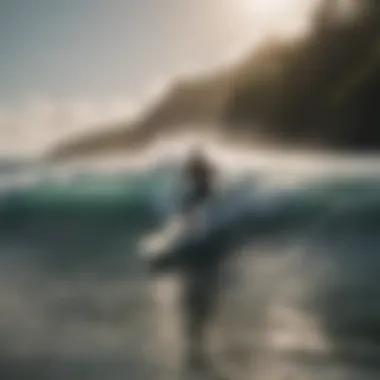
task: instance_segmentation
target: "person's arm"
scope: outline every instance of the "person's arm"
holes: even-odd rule
[[[207,168],[207,173],[209,180],[209,184],[212,192],[215,189],[217,180],[217,170],[215,166],[211,164],[209,164]]]

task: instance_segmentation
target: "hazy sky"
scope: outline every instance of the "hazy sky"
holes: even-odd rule
[[[0,0],[0,133],[15,143],[25,139],[29,142],[51,134],[46,129],[71,129],[126,115],[150,93],[174,74],[209,67],[225,60],[261,38],[264,32],[276,30],[282,33],[299,29],[305,20],[305,11],[314,0]]]

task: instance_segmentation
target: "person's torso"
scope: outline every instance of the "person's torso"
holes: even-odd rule
[[[207,193],[211,190],[211,181],[212,183],[211,174],[211,170],[206,164],[202,164],[197,162],[193,162],[188,165],[186,172],[187,178],[190,184],[194,191],[198,192]]]

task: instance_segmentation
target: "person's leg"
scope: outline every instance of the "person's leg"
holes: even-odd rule
[[[214,285],[210,283],[207,284],[198,277],[190,281],[187,285],[184,296],[185,328],[185,333],[188,346],[188,366],[200,369],[210,367],[210,365],[207,359],[207,354],[205,348],[205,336],[208,324],[212,315],[215,303]],[[207,279],[209,282],[211,279]]]

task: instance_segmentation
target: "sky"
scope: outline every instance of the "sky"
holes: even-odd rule
[[[0,67],[0,153],[7,150],[33,150],[58,138],[82,130],[131,116],[154,94],[175,76],[211,68],[229,60],[255,45],[268,33],[276,33],[280,35],[297,33],[305,27],[308,13],[315,0],[0,0],[0,44],[1,48]]]

